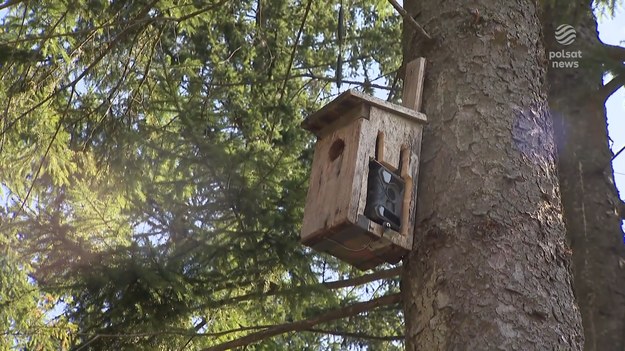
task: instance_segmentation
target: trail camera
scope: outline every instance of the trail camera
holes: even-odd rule
[[[426,121],[425,115],[417,111],[354,91],[348,90],[318,111],[304,120],[302,126],[317,136],[301,234],[301,241],[315,250],[328,253],[364,271],[385,262],[396,263],[412,248],[417,196],[416,189],[421,141],[422,126]]]
[[[402,221],[401,216],[404,193],[405,181],[392,170],[386,167],[375,159],[369,161],[369,172],[367,186],[367,198],[364,213],[367,218],[385,227],[399,232]]]

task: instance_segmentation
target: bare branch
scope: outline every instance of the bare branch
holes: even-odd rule
[[[617,75],[610,80],[607,84],[603,85],[603,87],[599,89],[597,98],[599,98],[601,102],[605,103],[605,102],[612,94],[625,85],[625,75]]]
[[[390,269],[379,271],[368,274],[361,276],[349,279],[339,280],[330,282],[322,283],[325,288],[330,289],[335,289],[365,284],[376,280],[392,278],[401,274],[402,266]]]
[[[391,90],[391,87],[385,85],[375,84],[367,82],[356,81],[341,79],[341,83],[343,83],[362,86],[366,86],[378,89],[387,90]],[[310,74],[300,74],[292,76],[292,78],[301,77],[306,77],[317,80],[322,81],[333,82],[337,81],[335,77],[331,77],[319,76],[314,74],[308,73]]]
[[[624,150],[625,152],[625,146],[623,146],[619,151],[615,153],[613,157],[612,157],[610,161],[612,161],[618,157]]]
[[[408,14],[406,10],[395,0],[389,0],[389,1],[393,7],[397,10],[404,19],[409,23],[422,35],[429,40],[432,40],[432,38],[419,24],[413,17]]]
[[[356,315],[363,312],[379,307],[399,303],[401,300],[401,295],[398,293],[385,296],[368,301],[359,303],[333,310],[319,316],[300,321],[278,325],[259,332],[252,333],[240,338],[204,349],[201,351],[223,351],[247,345],[268,338],[281,334],[294,331],[300,331],[307,330],[318,324]]]
[[[616,61],[623,62],[625,62],[625,47],[618,46],[606,44],[604,42],[603,46],[604,50],[605,50],[608,57]]]

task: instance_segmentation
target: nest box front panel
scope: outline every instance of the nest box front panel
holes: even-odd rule
[[[362,127],[364,119],[357,119],[350,124],[327,134],[317,142],[315,149],[302,229],[302,238],[304,242],[308,238],[348,221],[352,223],[356,221],[357,207],[352,205],[356,203],[354,196],[360,188],[359,174],[356,174],[356,162]]]
[[[365,122],[361,130],[360,145],[356,169],[364,173],[364,180],[368,179],[369,161],[373,158],[396,170],[400,169],[401,147],[406,147],[409,156],[408,163],[408,173],[412,180],[418,179],[418,173],[422,125],[401,117],[392,114],[384,110],[372,107],[370,113],[370,119]],[[391,231],[385,231],[382,225],[371,224],[370,230],[378,236],[391,238],[392,242],[408,250],[412,248],[414,225],[416,216],[417,184],[413,180],[408,210],[407,231],[406,235],[397,235]],[[367,192],[368,182],[360,180],[357,214],[364,214],[367,203]]]

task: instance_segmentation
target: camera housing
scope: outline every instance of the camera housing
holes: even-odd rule
[[[366,205],[364,211],[364,215],[371,220],[387,228],[399,231],[401,226],[401,218],[403,201],[404,197],[405,183],[401,177],[379,162],[372,158],[369,163],[369,168]]]

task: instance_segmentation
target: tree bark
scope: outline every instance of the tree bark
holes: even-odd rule
[[[568,2],[546,9],[543,19],[546,46],[548,51],[555,52],[563,50],[568,52],[579,51],[583,54],[576,69],[556,68],[552,61],[549,66],[548,79],[550,83],[549,100],[555,127],[559,159],[559,178],[567,235],[572,251],[575,295],[581,312],[585,338],[585,350],[625,350],[625,272],[619,263],[625,258],[619,208],[621,202],[614,182],[611,161],[613,155],[608,144],[604,95],[599,93],[602,89],[603,67],[588,60],[594,51],[601,50],[602,44],[598,37],[597,24],[589,1],[577,1],[577,11],[567,11],[566,6],[573,5]],[[562,23],[572,25],[577,33],[576,41],[565,47],[555,41],[554,29]]]
[[[415,247],[404,264],[402,287],[406,325],[406,350],[581,350],[583,342],[580,315],[574,301],[569,264],[570,252],[566,245],[558,185],[552,123],[547,106],[545,81],[546,69],[537,10],[533,1],[504,2],[492,0],[478,0],[469,7],[459,2],[448,2],[405,0],[405,7],[434,39],[432,43],[418,38],[405,26],[405,63],[417,56],[425,56],[428,60],[423,107],[430,122],[424,132],[420,177],[418,214]]]

